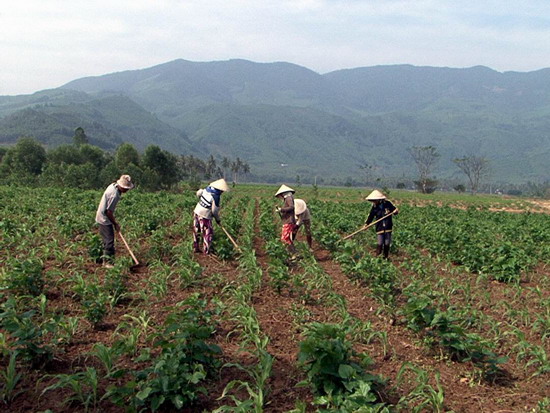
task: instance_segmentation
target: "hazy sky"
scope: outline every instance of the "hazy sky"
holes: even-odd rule
[[[346,68],[390,64],[410,63],[416,65],[463,67],[482,65],[501,71],[531,71],[550,66],[550,1],[546,0],[26,0],[5,1],[0,16],[0,95],[24,94],[59,86],[77,78],[133,69],[140,69],[180,58],[193,61],[209,61],[241,58],[259,62],[285,61],[301,65],[320,73]]]

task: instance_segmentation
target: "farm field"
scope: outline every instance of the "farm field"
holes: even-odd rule
[[[344,242],[343,236],[360,228],[368,214],[367,189],[297,187],[296,197],[306,199],[312,214],[314,249],[309,251],[300,232],[297,245],[303,258],[291,266],[279,238],[280,221],[276,211],[275,186],[238,185],[222,197],[222,223],[243,250],[239,253],[215,223],[215,257],[192,253],[191,219],[196,198],[193,190],[179,194],[127,192],[116,209],[123,234],[142,265],[132,270],[132,259],[117,239],[117,264],[109,270],[95,263],[101,254],[101,242],[93,221],[101,191],[0,187],[0,402],[3,410],[13,412],[123,412],[127,411],[242,412],[550,412],[550,218],[545,204],[501,197],[440,194],[425,195],[393,190],[389,197],[398,207],[390,262],[374,257],[375,235],[369,229]]]

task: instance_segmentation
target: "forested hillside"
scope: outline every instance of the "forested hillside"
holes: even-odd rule
[[[321,177],[327,182],[346,179],[361,180],[361,166],[370,165],[371,178],[415,177],[416,169],[408,151],[411,146],[434,145],[442,155],[434,173],[437,178],[462,178],[452,159],[472,154],[484,156],[490,161],[492,181],[514,183],[549,180],[550,174],[546,161],[550,154],[550,92],[549,69],[526,73],[500,73],[485,67],[461,69],[424,67],[405,65],[356,68],[321,74],[290,63],[258,63],[242,60],[218,62],[195,62],[177,60],[149,68],[78,79],[59,88],[26,96],[0,97],[0,143],[13,143],[20,135],[32,135],[42,142],[53,146],[70,141],[72,132],[78,126],[83,127],[93,143],[107,149],[113,149],[126,140],[141,149],[153,143],[174,153],[237,157],[247,160],[256,179],[294,179],[299,176],[305,181]]]

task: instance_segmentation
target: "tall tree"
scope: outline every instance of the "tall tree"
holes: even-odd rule
[[[115,155],[115,160],[117,168],[121,171],[124,171],[130,164],[139,165],[140,161],[139,153],[133,145],[129,143],[122,143],[117,149]]]
[[[101,148],[88,144],[84,144],[79,147],[80,151],[80,155],[83,164],[88,163],[94,165],[97,169],[99,174],[99,170],[104,167],[107,162],[108,162],[106,154]]]
[[[54,164],[59,165],[64,164],[68,165],[73,164],[83,164],[82,159],[80,151],[80,148],[75,145],[68,144],[64,144],[52,149],[47,152],[48,164]]]
[[[471,193],[474,194],[479,190],[479,187],[483,179],[488,175],[489,171],[489,160],[485,157],[473,155],[469,155],[461,158],[456,158],[452,160],[458,167],[467,177],[470,183]]]
[[[243,164],[240,158],[238,157],[237,156],[236,160],[231,163],[231,170],[233,173],[233,182],[237,184],[237,180],[239,172],[241,172],[243,167]]]
[[[431,177],[433,170],[435,167],[440,156],[437,150],[434,146],[414,146],[408,149],[418,169],[419,175],[419,181],[417,182],[417,186],[422,193],[429,193],[434,191],[437,181]]]
[[[218,167],[217,168],[217,163],[213,155],[212,156],[211,154],[206,163],[206,177],[209,178],[215,175],[217,171]]]
[[[180,172],[178,168],[178,161],[176,156],[167,151],[163,150],[159,147],[155,145],[149,145],[144,152],[142,159],[142,163],[144,170],[149,169],[155,177],[154,181],[159,188],[157,189],[168,189],[177,183],[180,178]]]
[[[30,137],[22,137],[17,141],[16,145],[8,149],[2,160],[2,166],[12,174],[23,173],[23,174],[38,175],[41,173],[47,157],[44,147],[36,140]]]
[[[243,165],[242,169],[243,173],[245,176],[250,173],[250,167],[248,163],[244,162]]]
[[[226,170],[230,168],[231,166],[231,162],[228,157],[223,157],[221,165],[222,165],[223,170],[223,174],[224,180],[226,177]]]
[[[78,146],[89,143],[88,138],[83,128],[79,127],[75,130],[73,138],[73,143]]]

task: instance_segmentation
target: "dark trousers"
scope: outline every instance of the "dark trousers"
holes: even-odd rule
[[[386,258],[390,257],[389,256],[390,247],[392,239],[392,233],[390,232],[385,232],[387,233],[383,233],[377,234],[377,241],[378,247],[377,245],[376,255],[380,255],[383,251],[385,259]]]
[[[385,232],[387,233],[383,233],[377,234],[377,243],[379,246],[383,246],[385,245],[389,246],[391,243],[392,237],[392,233],[390,232]]]
[[[115,234],[113,225],[103,225],[99,224],[99,232],[102,238],[104,251],[103,256],[104,261],[113,261],[115,254]]]

